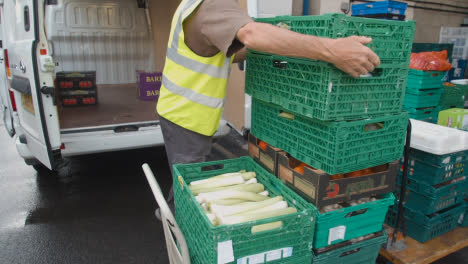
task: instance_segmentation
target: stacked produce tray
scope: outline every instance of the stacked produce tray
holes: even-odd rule
[[[289,16],[257,19],[258,22],[268,23],[304,34],[330,38],[341,38],[355,35],[372,37],[373,41],[368,46],[380,57],[381,65],[373,72],[359,78],[353,78],[329,63],[300,58],[293,58],[252,51],[247,54],[246,92],[252,96],[252,133],[256,140],[249,140],[249,154],[276,174],[278,178],[298,194],[317,207],[315,234],[312,243],[314,262],[341,263],[373,263],[382,244],[386,239],[386,235],[367,237],[381,230],[388,207],[394,204],[394,191],[398,168],[398,160],[402,157],[409,115],[402,111],[415,25],[413,21],[405,22],[352,17],[341,14],[328,14],[320,16],[296,17]],[[271,167],[261,161],[262,155],[267,164],[276,163]]]
[[[408,119],[408,113],[403,113],[376,118],[353,121],[326,122],[315,119],[311,119],[304,116],[287,114],[284,109],[279,106],[252,99],[252,133],[268,143],[289,153],[294,157],[314,167],[322,170],[329,174],[345,173],[391,162],[398,159],[402,156]]]
[[[98,98],[96,82],[96,72],[60,72],[56,74],[56,85],[59,89],[59,96],[62,106],[68,106],[94,105],[98,103]]]
[[[430,185],[416,180],[408,179],[408,187],[410,191],[407,195],[405,206],[413,210],[418,211],[426,215],[430,215],[439,211],[457,204],[463,203],[464,193],[467,187],[467,179],[463,176],[457,179],[440,184],[434,185]]]
[[[410,58],[412,45],[414,37],[415,25],[415,21],[392,21],[372,19],[357,17],[350,17],[343,14],[327,14],[319,16],[283,16],[271,18],[265,18],[257,19],[258,22],[268,23],[289,29],[299,33],[322,37],[335,38],[349,37],[354,35],[372,37],[373,41],[368,45],[380,58],[382,65],[394,64],[399,65],[402,63],[408,64]]]
[[[439,107],[424,107],[420,108],[405,108],[405,110],[409,112],[409,118],[414,119],[432,123],[437,123],[437,120],[440,109]]]
[[[412,210],[408,208],[405,208],[406,229],[409,236],[418,241],[424,243],[438,236],[448,232],[456,228],[459,220],[462,216],[465,210],[465,205],[460,204],[443,210],[431,215],[425,215],[417,211]],[[397,213],[394,207],[389,210],[389,211],[386,217],[386,223],[391,226],[395,226]]]
[[[464,108],[465,98],[468,92],[468,85],[464,85],[448,83],[444,83],[443,87],[444,89],[440,102],[441,110],[444,110],[452,108]]]
[[[373,76],[363,77],[356,79],[327,63],[305,59],[291,58],[265,54],[249,53],[247,58],[246,87],[246,92],[254,97],[263,101],[273,103],[281,106],[287,110],[312,118],[323,120],[350,120],[378,116],[389,113],[397,113],[401,112],[404,96],[405,86],[408,70],[407,62],[394,65],[383,65],[373,73]]]
[[[463,222],[461,216],[465,209],[464,196],[468,186],[465,170],[468,160],[468,135],[461,131],[419,121],[412,120],[412,134],[411,149],[409,154],[407,190],[404,207],[404,215],[408,235],[419,242],[423,243],[456,228],[458,222]],[[389,212],[386,219],[387,224],[394,226],[396,219],[396,205]],[[400,199],[400,188],[395,191],[396,199]],[[401,184],[401,176],[398,183]],[[400,172],[404,171],[402,166]],[[403,166],[403,159],[400,164]]]
[[[312,263],[317,264],[340,264],[344,263],[349,264],[374,264],[380,249],[387,241],[387,235],[385,231],[381,231],[362,237],[362,239],[355,239],[324,248],[320,250],[314,250],[313,260]]]
[[[314,248],[318,249],[339,243],[345,241],[380,231],[384,222],[386,213],[389,207],[393,205],[395,201],[394,195],[391,193],[387,193],[387,194],[380,196],[374,201],[347,207],[329,212],[323,212],[318,214],[317,224],[315,232]]]
[[[259,262],[265,262],[278,264],[283,263],[293,264],[311,263],[311,249],[316,221],[316,210],[314,206],[308,203],[288,188],[284,184],[249,157],[243,157],[238,159],[183,165],[174,165],[174,190],[176,219],[184,234],[190,251],[191,262],[200,264],[215,263],[224,258],[228,258],[224,263],[247,263],[247,259],[263,259]],[[297,208],[297,213],[239,224],[226,226],[222,225],[214,227],[188,187],[191,182],[226,173],[237,172],[243,170],[256,172],[258,182],[263,184],[272,196],[283,196],[285,201]],[[259,228],[266,224],[282,222],[281,228],[254,233],[252,228]]]

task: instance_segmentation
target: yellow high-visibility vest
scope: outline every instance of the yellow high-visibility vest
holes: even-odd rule
[[[233,58],[228,58],[221,52],[211,57],[203,57],[196,54],[185,44],[184,37],[183,24],[184,20],[190,16],[204,0],[183,0],[179,6],[173,18],[172,22],[171,33],[169,39],[165,65],[163,72],[162,82],[159,100],[157,106],[157,111],[159,115],[176,124],[189,130],[208,136],[212,136],[217,130],[222,113],[226,94],[227,81],[232,63]]]

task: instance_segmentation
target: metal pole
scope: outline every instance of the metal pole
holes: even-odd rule
[[[411,136],[411,132],[412,128],[410,120],[408,120],[408,123],[406,137],[406,144],[404,150],[404,154],[403,156],[404,160],[402,180],[400,188],[400,194],[398,206],[397,219],[395,226],[394,231],[392,238],[392,245],[396,241],[399,228],[400,228],[400,223],[403,227],[403,234],[406,235],[405,225],[404,210],[404,202],[406,197],[407,182],[407,178],[409,158],[410,150]]]

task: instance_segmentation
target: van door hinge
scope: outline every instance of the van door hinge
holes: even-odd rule
[[[41,88],[41,92],[46,95],[50,95],[51,96],[53,101],[53,105],[56,105],[56,91],[55,87],[44,86]]]

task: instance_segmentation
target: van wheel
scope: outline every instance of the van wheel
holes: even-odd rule
[[[28,165],[32,166],[36,172],[38,172],[39,175],[48,175],[53,174],[53,171],[48,168],[36,159],[25,159],[25,163]]]
[[[41,175],[46,174],[50,174],[53,172],[50,169],[43,165],[44,164],[39,163],[39,164],[32,165],[32,167]]]

